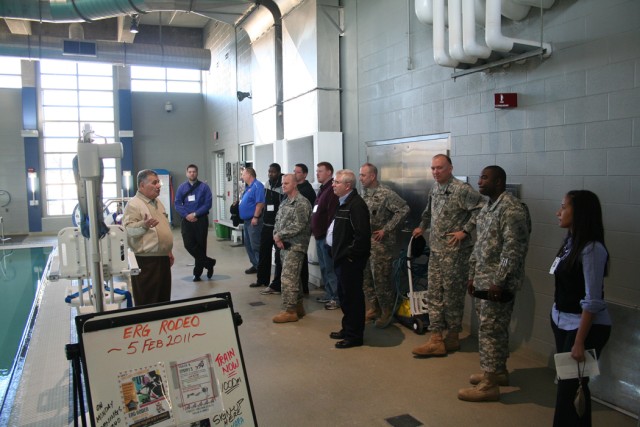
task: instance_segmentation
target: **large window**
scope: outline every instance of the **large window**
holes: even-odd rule
[[[77,203],[77,193],[72,166],[72,161],[77,151],[77,143],[82,134],[81,130],[85,124],[90,124],[94,132],[94,143],[113,143],[115,135],[113,77],[112,65],[91,63],[78,63],[67,61],[44,61],[40,61],[40,82],[43,118],[44,194],[46,215],[71,215]],[[115,159],[104,159],[103,199],[118,197]]]
[[[168,92],[191,93],[201,93],[201,71],[197,70],[179,69],[151,67],[131,66],[131,87],[132,91],[145,92]]]
[[[5,88],[22,88],[21,75],[21,58],[5,57],[0,57],[0,87]]]

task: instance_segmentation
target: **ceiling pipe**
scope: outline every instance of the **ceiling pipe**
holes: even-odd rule
[[[445,16],[447,15],[444,0],[433,0],[433,40],[434,60],[439,65],[449,67],[458,67],[459,62],[451,57],[447,51],[445,44]]]
[[[417,17],[419,21],[425,24],[432,25],[433,23],[433,9],[432,0],[415,0],[415,12]]]
[[[448,0],[448,7],[449,29],[449,51],[452,58],[458,61],[470,64],[475,64],[478,60],[477,56],[469,54],[464,50],[463,45],[462,9],[462,0]],[[475,20],[473,23],[475,29]]]
[[[256,4],[260,6],[264,6],[271,14],[273,18],[274,34],[274,55],[275,93],[276,123],[276,140],[284,140],[284,119],[283,106],[284,98],[283,85],[284,81],[283,76],[283,46],[282,23],[282,14],[277,4],[272,0],[256,0]]]
[[[476,37],[476,23],[477,19],[480,14],[484,17],[485,13],[482,2],[475,0],[462,0],[463,42],[463,49],[466,54],[475,57],[485,59],[490,56],[492,51],[486,45],[478,43]]]
[[[507,18],[515,21],[519,21],[525,18],[528,14],[531,8],[530,6],[523,4],[516,3],[512,0],[500,0],[501,6],[501,12],[503,16]]]
[[[537,48],[541,47],[546,50],[542,56],[547,57],[551,54],[552,49],[550,43],[543,43],[535,41],[507,37],[502,34],[501,20],[502,14],[502,10],[501,6],[502,0],[487,0],[486,7],[486,17],[485,40],[490,49],[501,52],[521,53]]]
[[[85,0],[47,1],[41,0],[0,0],[0,18],[11,18],[43,22],[59,23],[86,22],[126,15],[165,11],[176,11],[192,13],[210,18],[215,15],[215,10],[224,6],[229,6],[229,1],[219,0]],[[243,11],[256,2],[251,0],[235,0],[233,4],[247,3],[243,7]]]

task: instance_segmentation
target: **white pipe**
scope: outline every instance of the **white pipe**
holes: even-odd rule
[[[478,43],[476,40],[476,13],[482,6],[481,2],[476,2],[476,0],[462,0],[463,42],[463,46],[464,52],[468,55],[486,59],[491,55],[491,50],[486,45]]]
[[[502,52],[516,52],[521,53],[517,45],[533,47],[537,48],[541,47],[545,49],[544,57],[548,57],[551,53],[551,45],[548,43],[542,43],[530,40],[526,40],[507,37],[502,34],[501,21],[502,12],[501,11],[501,0],[487,0],[486,7],[486,17],[485,40],[490,49]]]
[[[472,64],[477,63],[478,57],[467,54],[463,48],[462,9],[462,0],[449,0],[448,3],[449,31],[449,51],[452,58],[461,62]],[[473,24],[475,28],[475,22]]]
[[[531,8],[530,6],[515,3],[511,0],[501,0],[501,12],[503,16],[511,20],[519,21],[525,18],[528,14]]]
[[[433,7],[432,0],[415,0],[415,12],[417,17],[420,22],[425,24],[432,25],[433,23]]]
[[[434,60],[438,65],[450,67],[455,67],[460,63],[450,57],[445,47],[445,20],[446,12],[444,0],[433,0],[433,40]]]

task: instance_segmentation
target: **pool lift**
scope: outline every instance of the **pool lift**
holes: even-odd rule
[[[106,225],[101,217],[102,209],[101,185],[103,176],[102,158],[122,158],[122,143],[104,144],[93,144],[91,124],[85,124],[78,146],[78,154],[74,161],[74,170],[78,192],[81,220],[77,227],[65,227],[58,232],[58,244],[47,276],[49,280],[56,281],[62,278],[74,280],[79,284],[76,291],[72,286],[67,291],[66,302],[79,308],[80,314],[90,313],[120,308],[121,304],[126,301],[128,308],[132,305],[129,289],[131,282],[130,275],[137,275],[140,271],[133,253],[128,247],[125,227],[121,225]],[[126,282],[115,282],[114,277],[124,277]],[[88,296],[88,305],[85,301],[85,291]]]

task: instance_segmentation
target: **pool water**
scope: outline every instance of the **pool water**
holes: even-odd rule
[[[5,396],[11,377],[18,352],[27,328],[39,289],[39,283],[49,255],[53,251],[51,247],[28,248],[18,249],[4,249],[0,245],[0,326],[0,385],[0,403],[4,401]]]

